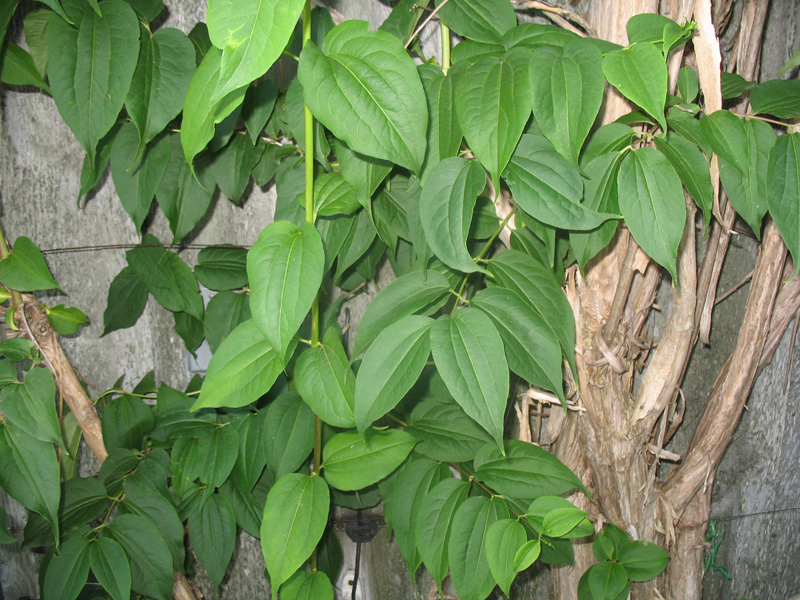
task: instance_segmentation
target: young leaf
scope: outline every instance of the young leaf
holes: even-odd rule
[[[243,406],[255,401],[268,391],[283,369],[283,359],[274,349],[255,322],[251,319],[237,326],[220,345],[217,351],[213,356],[201,389],[201,393],[191,410],[197,410],[201,408],[225,406],[236,407]]]
[[[281,395],[268,406],[267,413],[267,421],[263,440],[264,444],[266,463],[276,480],[298,469],[308,457],[314,445],[314,415],[310,409],[297,394],[289,392]]]
[[[324,259],[324,252],[319,234],[312,224],[306,222],[300,230],[294,223],[279,221],[266,227],[248,253],[247,270],[251,288],[250,302],[253,319],[281,357],[285,356],[290,343],[309,311],[321,283]]]
[[[108,296],[107,307],[104,313],[104,325],[103,336],[119,329],[123,329],[134,325],[144,310],[148,296],[148,291],[146,286],[130,267],[126,266],[121,270],[110,284]]]
[[[243,248],[221,247],[208,247],[200,250],[197,257],[197,265],[194,269],[194,275],[201,284],[210,289],[217,291],[234,290],[244,287],[247,283],[246,261],[247,250]]]
[[[455,99],[453,78],[446,77],[438,66],[431,65],[420,65],[419,72],[425,92],[428,106],[429,120],[427,135],[427,151],[420,178],[420,182],[423,186],[431,169],[443,159],[456,156],[463,136],[458,121],[454,106]]]
[[[694,102],[699,92],[699,85],[697,73],[693,67],[684,67],[680,69],[678,77],[678,87],[681,97],[685,103],[689,103]]]
[[[517,573],[513,566],[514,556],[527,540],[527,535],[524,527],[517,519],[501,519],[492,524],[487,531],[485,540],[487,561],[494,580],[507,596],[510,592],[510,586]]]
[[[120,0],[105,0],[102,17],[93,11],[83,10],[75,27],[53,13],[48,24],[47,41],[49,62],[48,75],[54,98],[60,114],[92,160],[95,155],[97,144],[113,126],[126,98],[137,63],[139,47],[139,20],[130,5]],[[63,48],[72,48],[71,52],[65,52]]]
[[[115,600],[129,600],[131,591],[131,574],[130,563],[121,545],[112,538],[100,537],[91,545],[89,554],[91,569],[100,584],[109,595]]]
[[[553,455],[535,445],[517,440],[506,440],[504,456],[494,444],[488,444],[480,450],[474,461],[476,478],[484,482],[500,493],[522,501],[530,501],[540,496],[549,495],[559,495],[578,488],[588,493],[585,487],[573,473]]]
[[[671,132],[666,137],[660,136],[655,137],[656,147],[669,161],[675,169],[687,190],[703,213],[706,224],[710,222],[714,193],[707,161],[698,147],[675,132]]]
[[[756,85],[750,91],[749,97],[752,109],[754,114],[767,114],[783,119],[793,119],[800,116],[800,81],[794,80],[771,80]]]
[[[58,552],[47,564],[42,593],[45,598],[57,598],[65,600],[73,600],[77,598],[87,581],[90,564],[90,541],[83,537],[75,537],[66,541],[60,548]]]
[[[223,51],[219,79],[211,101],[218,101],[230,92],[247,85],[265,74],[279,57],[288,42],[303,9],[304,0],[210,0],[207,18],[209,34],[212,43]]]
[[[446,315],[439,318],[431,329],[431,348],[436,365],[451,394],[466,413],[483,427],[502,449],[503,421],[509,390],[508,369],[501,337],[491,320],[482,312],[474,308],[466,308],[455,312],[452,318]]]
[[[125,107],[138,133],[138,150],[132,156],[140,156],[146,145],[160,133],[179,113],[183,106],[183,101],[196,66],[194,49],[191,42],[182,31],[172,28],[162,28],[151,34],[149,29],[143,28],[138,61],[129,92],[125,100]]]
[[[604,80],[602,73],[602,55],[598,49],[582,41],[569,43],[563,50],[545,46],[534,52],[530,66],[537,72],[532,76],[533,110],[537,125],[563,158],[577,165],[581,148],[596,118],[603,98]]]
[[[427,243],[439,259],[451,268],[467,273],[484,270],[476,264],[466,248],[466,241],[472,220],[476,198],[486,185],[485,173],[477,162],[454,157],[445,159],[432,168],[419,200],[420,218]]]
[[[521,572],[529,567],[541,556],[542,546],[541,539],[536,539],[527,541],[521,546],[515,554],[512,560],[512,567],[515,572]]]
[[[321,537],[327,522],[330,503],[329,489],[324,479],[318,476],[310,476],[292,473],[285,475],[277,481],[270,491],[266,501],[261,529],[261,545],[270,579],[273,600],[276,600],[280,586],[308,559]]]
[[[187,526],[190,541],[195,554],[216,586],[220,585],[232,557],[236,538],[236,523],[233,509],[225,498],[220,494],[212,493],[199,509],[190,515]]]
[[[416,405],[409,418],[408,426],[405,430],[419,440],[414,452],[436,460],[451,462],[467,462],[473,459],[480,448],[492,440],[490,435],[463,411],[461,407],[452,401],[442,402],[436,399],[427,399]]]
[[[32,368],[27,373],[24,383],[7,385],[0,394],[0,408],[11,423],[33,438],[45,442],[52,442],[66,450],[61,434],[55,401],[56,395],[56,387],[52,373],[46,368]]]
[[[35,244],[28,237],[20,236],[15,240],[13,248],[10,254],[0,262],[0,279],[7,288],[16,291],[25,292],[48,289],[61,289],[52,277],[41,253]]]
[[[132,584],[133,591],[160,600],[168,600],[171,596],[173,576],[172,571],[172,558],[169,550],[158,529],[147,519],[137,515],[125,514],[117,516],[106,529],[110,536],[122,546],[130,561]]]
[[[583,527],[578,528],[583,524],[587,524],[591,525],[586,518],[586,513],[574,506],[551,509],[544,517],[542,527],[542,534],[554,538],[566,538],[581,537],[585,535]]]
[[[415,172],[419,172],[425,155],[427,120],[427,105],[423,88],[413,62],[397,38],[383,31],[369,32],[367,23],[362,21],[346,21],[328,33],[321,52],[313,42],[306,45],[300,57],[297,77],[303,86],[305,102],[322,124],[355,151],[369,156],[394,162]]]
[[[449,478],[441,481],[435,485],[425,497],[417,513],[426,517],[416,521],[415,537],[417,548],[426,567],[436,583],[440,585],[447,573],[449,566],[448,548],[452,530],[453,516],[458,508],[468,496],[470,484],[453,478]]]
[[[616,562],[604,561],[594,565],[586,572],[588,587],[593,598],[597,600],[616,600],[618,596],[625,588],[628,584],[628,578],[626,570],[623,566]]]
[[[59,540],[59,527],[58,512],[61,493],[58,464],[53,444],[32,438],[9,422],[0,426],[0,486],[11,496],[24,506],[42,515],[50,524],[53,530],[55,539]]]
[[[77,332],[80,326],[88,321],[88,317],[80,309],[73,307],[66,307],[62,304],[50,307],[47,317],[51,327],[58,333],[62,335],[71,335]]]
[[[622,161],[618,177],[619,205],[631,234],[648,256],[666,269],[672,275],[673,283],[677,282],[677,254],[685,226],[686,210],[680,178],[665,156],[653,148],[642,148],[630,152]]]
[[[640,541],[631,541],[621,547],[617,558],[619,562],[625,569],[628,579],[635,582],[643,582],[655,578],[665,569],[669,561],[669,554],[656,544]]]
[[[800,134],[793,133],[779,136],[770,153],[767,175],[767,200],[770,214],[792,256],[795,267],[794,277],[800,269]]]
[[[664,132],[668,131],[664,114],[667,92],[667,69],[664,56],[655,45],[645,42],[639,42],[622,49],[609,52],[603,60],[603,71],[609,82],[626,98],[639,106],[659,123]]]
[[[460,598],[467,600],[480,600],[486,598],[493,588],[495,584],[487,559],[487,549],[485,541],[488,529],[498,520],[508,518],[509,512],[506,503],[501,499],[476,496],[465,500],[458,508],[453,518],[452,527],[448,548],[452,582]]]
[[[411,451],[416,442],[414,438],[404,431],[392,429],[382,430],[368,429],[363,436],[350,432],[343,432],[336,435],[327,442],[323,450],[323,467],[326,480],[334,487],[343,491],[357,490],[368,486],[384,478],[402,463]]]
[[[506,33],[516,25],[516,16],[512,5],[507,0],[451,0],[441,8],[439,15],[444,23],[459,35],[481,42],[492,43],[500,43]],[[437,0],[437,6],[443,4],[442,0]]]
[[[532,109],[532,90],[530,72],[530,51],[519,48],[508,52],[501,58],[484,58],[471,65],[458,80],[455,87],[455,106],[459,123],[469,147],[497,184],[519,140]]]

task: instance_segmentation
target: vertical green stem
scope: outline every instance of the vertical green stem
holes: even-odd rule
[[[10,254],[6,240],[1,225],[0,227],[0,260],[7,258]],[[16,306],[20,305],[22,301],[21,296],[19,292],[15,290],[9,290],[12,295],[12,303]]]
[[[442,69],[444,74],[446,75],[451,65],[451,41],[450,28],[440,21],[441,48],[442,52]]]

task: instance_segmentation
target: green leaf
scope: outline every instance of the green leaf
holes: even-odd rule
[[[416,442],[412,436],[403,431],[391,429],[382,431],[369,428],[363,436],[353,432],[343,432],[336,435],[325,444],[323,451],[323,466],[325,478],[330,485],[344,491],[361,489],[384,478],[402,463],[411,451]]]
[[[531,501],[539,496],[563,494],[577,488],[589,493],[578,478],[556,457],[536,445],[516,440],[505,440],[505,456],[494,444],[488,444],[479,451],[474,461],[476,477],[500,493],[521,501]]]
[[[301,474],[287,474],[278,480],[270,491],[266,502],[261,529],[261,545],[270,579],[273,600],[276,600],[279,588],[309,557],[322,536],[327,521],[330,504],[329,490],[325,481],[320,476],[309,476]]]
[[[164,11],[165,6],[162,0],[126,0],[131,4],[142,19],[147,23],[151,23]]]
[[[321,571],[317,571],[313,573],[298,571],[280,590],[282,600],[334,600],[334,588],[327,574]]]
[[[148,295],[147,287],[128,265],[121,270],[110,284],[106,309],[103,316],[104,325],[103,336],[119,329],[130,327],[135,324],[146,306]]]
[[[213,177],[223,194],[232,202],[239,203],[250,181],[250,174],[263,155],[266,145],[262,140],[257,145],[253,145],[248,138],[243,135],[234,135],[232,141],[220,151],[212,155],[208,168],[209,175]]]
[[[798,65],[800,65],[800,50],[799,50],[793,54],[781,70],[777,74],[778,78],[781,76],[789,70]]]
[[[466,308],[456,312],[452,317],[446,315],[439,318],[431,329],[431,348],[435,362],[448,389],[463,410],[487,431],[502,449],[503,421],[509,390],[508,368],[501,337],[491,320],[482,312],[474,308]]]
[[[424,11],[424,8],[418,6],[414,0],[400,0],[394,7],[389,15],[381,25],[379,29],[390,33],[399,39],[404,43],[408,42]]]
[[[130,563],[121,545],[112,538],[100,537],[90,547],[90,561],[91,569],[100,584],[109,595],[115,600],[129,600],[131,591],[131,574]]]
[[[680,69],[678,77],[678,87],[680,95],[684,102],[689,103],[694,102],[698,95],[699,91],[699,85],[697,73],[693,67],[684,67]]]
[[[288,42],[303,9],[304,0],[211,0],[208,7],[207,19],[210,39],[214,45],[222,50],[222,57],[219,82],[211,100],[217,101],[232,91],[247,85],[265,74],[281,54]]]
[[[666,132],[667,126],[664,114],[667,92],[667,69],[664,56],[655,45],[645,42],[639,42],[622,49],[609,52],[603,59],[603,71],[609,82],[626,98],[639,106],[659,123],[662,129]]]
[[[537,539],[528,541],[523,544],[514,555],[512,562],[512,567],[516,573],[524,570],[531,566],[539,557],[541,555],[542,547],[541,539]]]
[[[598,114],[603,97],[604,83],[602,72],[602,55],[596,47],[577,41],[567,45],[563,50],[545,46],[535,51],[531,60],[536,70],[536,77],[532,77],[533,109],[537,125],[563,158],[577,165],[581,148]]]
[[[254,321],[281,357],[285,356],[288,346],[308,313],[322,281],[324,257],[324,252],[319,234],[311,223],[305,223],[301,229],[288,221],[278,221],[266,227],[248,253],[247,271],[251,289],[250,303]]]
[[[126,98],[138,60],[140,31],[138,18],[129,4],[120,0],[105,0],[102,17],[93,11],[84,10],[76,22],[76,27],[54,14],[50,18],[47,34],[47,42],[49,62],[48,75],[55,102],[64,121],[93,160],[97,144],[113,126]]]
[[[743,94],[747,90],[753,87],[757,82],[747,80],[740,75],[723,71],[721,73],[721,91],[723,100],[737,98]]]
[[[279,91],[277,85],[270,80],[266,79],[261,81],[257,81],[248,87],[243,103],[242,116],[253,146],[257,143],[264,128],[274,108]]]
[[[197,265],[194,269],[194,275],[201,284],[212,290],[219,291],[239,289],[247,285],[246,259],[247,255],[247,250],[243,248],[221,247],[208,247],[200,250],[197,257]]]
[[[593,565],[586,573],[589,590],[595,600],[615,600],[628,584],[628,578],[625,568],[617,562],[604,561]]]
[[[225,498],[219,494],[214,493],[210,495],[205,503],[189,517],[187,527],[192,548],[196,556],[216,586],[220,585],[232,557],[236,538],[236,523],[233,509]]]
[[[4,358],[0,359],[0,389],[4,388],[9,384],[18,383],[17,370],[12,360]]]
[[[249,412],[235,418],[232,422],[239,434],[239,452],[230,479],[242,495],[246,497],[250,494],[266,466],[266,444],[264,443],[266,431],[268,412],[267,408],[256,412]]]
[[[443,402],[437,399],[427,399],[416,405],[409,418],[408,426],[405,430],[419,440],[415,452],[436,460],[451,462],[467,462],[472,460],[480,448],[492,440],[490,435],[463,411],[461,407],[453,401]]]
[[[427,151],[420,178],[420,182],[423,186],[431,169],[443,159],[456,156],[458,152],[463,137],[454,106],[455,99],[453,78],[445,76],[438,66],[425,64],[419,67],[419,72],[426,96],[429,116],[427,135]]]
[[[3,9],[0,13],[0,47],[2,47],[9,24],[16,11],[18,4],[18,0],[3,0],[2,5]],[[55,0],[48,0],[51,2],[55,2]]]
[[[663,572],[669,561],[669,554],[656,544],[642,541],[631,541],[621,547],[618,557],[619,562],[625,569],[628,579],[637,582],[643,582],[654,578]]]
[[[461,600],[482,600],[488,596],[495,584],[488,562],[485,540],[488,530],[494,522],[509,517],[509,511],[504,501],[499,498],[490,498],[476,496],[466,500],[458,507],[453,518],[451,535],[449,541],[448,550],[452,582]]]
[[[50,326],[58,333],[62,335],[71,335],[77,332],[80,326],[88,321],[88,317],[80,309],[73,307],[66,307],[62,304],[50,307],[47,316]]]
[[[0,82],[11,85],[15,85],[24,86],[28,85],[37,87],[49,93],[50,93],[50,88],[44,80],[38,70],[31,55],[21,47],[9,41],[0,55],[1,60],[0,67]]]
[[[383,31],[369,32],[367,23],[362,21],[348,21],[332,29],[326,38],[321,52],[313,42],[306,45],[300,57],[297,77],[303,86],[305,101],[316,118],[337,137],[345,141],[350,148],[357,152],[396,163],[418,173],[425,157],[427,119],[427,105],[423,88],[415,65],[397,38]]]
[[[220,66],[223,53],[213,46],[208,51],[197,68],[188,87],[184,101],[180,136],[186,162],[191,165],[194,157],[204,149],[214,136],[215,126],[223,121],[241,105],[247,89],[247,84],[232,90],[219,100],[212,99],[220,78]]]
[[[92,157],[88,152],[84,156],[80,178],[80,187],[78,197],[78,201],[92,191],[99,183],[105,172],[109,162],[114,139],[121,126],[118,121],[103,139],[100,140],[97,150]]]
[[[790,252],[795,266],[794,277],[800,269],[800,133],[791,133],[778,137],[770,153],[767,174],[767,200],[770,214],[783,240]]]
[[[143,32],[137,65],[125,103],[126,110],[138,133],[138,149],[133,156],[139,156],[144,151],[145,145],[153,139],[179,114],[196,66],[195,52],[191,42],[182,31],[172,28],[162,28],[151,34],[148,28],[142,28]]]
[[[283,369],[282,357],[278,355],[255,322],[251,319],[238,325],[221,344],[212,358],[198,398],[191,410],[197,410],[201,408],[226,406],[233,407],[243,406],[255,401],[268,391]]]
[[[20,236],[15,240],[13,248],[10,254],[0,262],[0,281],[9,289],[22,292],[26,292],[47,289],[61,289],[52,277],[41,253],[35,244],[28,237]]]
[[[598,561],[617,558],[622,547],[630,541],[628,535],[620,528],[612,524],[606,524],[602,532],[596,534],[593,544],[593,553]]]
[[[125,477],[137,466],[140,458],[138,452],[131,449],[123,448],[118,448],[110,451],[109,455],[103,463],[98,474],[100,480],[106,488],[109,496],[115,496],[121,491]]]
[[[336,427],[355,427],[356,422],[354,414],[356,377],[351,369],[340,339],[325,339],[323,344],[304,351],[297,359],[294,376],[296,386],[303,399],[324,422]]]
[[[44,576],[43,597],[48,598],[58,598],[64,600],[73,600],[77,598],[87,581],[90,564],[90,541],[83,537],[75,537],[66,541],[60,548],[57,554],[48,562]]]
[[[28,359],[32,359],[36,355],[35,346],[28,338],[11,338],[0,343],[0,355],[4,356],[14,362],[21,362]]]
[[[783,119],[791,119],[800,117],[800,81],[794,80],[771,80],[759,84],[750,89],[749,100],[754,114],[767,114]]]
[[[49,21],[50,11],[42,9],[30,12],[24,17],[23,24],[25,43],[33,60],[36,69],[43,78],[46,75],[48,62],[47,51],[47,28]],[[2,43],[2,35],[0,35],[0,46]]]
[[[510,592],[510,586],[517,573],[513,566],[514,556],[527,540],[527,535],[524,527],[517,519],[501,519],[492,524],[487,531],[485,541],[487,561],[494,580],[507,596]]]
[[[318,176],[314,183],[314,210],[317,215],[321,216],[350,215],[361,207],[353,189],[341,173],[326,173]]]
[[[508,52],[501,58],[484,58],[470,66],[458,80],[455,87],[455,106],[459,123],[469,147],[497,184],[518,142],[531,113],[532,106],[531,63],[529,51],[519,48]]]
[[[174,328],[183,341],[185,347],[190,353],[194,354],[203,341],[204,337],[204,322],[184,312],[177,312],[173,314],[174,320]]]
[[[629,44],[640,42],[645,42],[656,43],[663,40],[665,26],[676,23],[665,16],[649,13],[633,15],[628,21],[626,25],[626,31]]]
[[[208,304],[204,321],[204,333],[212,352],[216,352],[219,346],[237,326],[251,318],[248,294],[231,291],[223,291],[212,297]]]
[[[10,423],[0,426],[0,486],[11,496],[28,509],[35,511],[48,520],[52,527],[55,539],[59,540],[59,529],[58,512],[61,493],[58,463],[53,445],[31,437]]]
[[[548,520],[548,527],[555,526],[554,533],[545,533],[549,536],[551,541],[556,537],[571,538],[586,537],[594,534],[594,525],[586,518],[586,514],[569,501],[559,496],[540,496],[533,501],[528,508],[525,515],[528,521],[537,533],[542,533],[545,528],[545,521]],[[558,536],[554,535],[567,528],[566,534]]]
[[[152,407],[144,403],[141,399],[128,395],[124,395],[109,402],[103,411],[102,426],[103,438],[106,448],[110,451],[117,448],[127,448],[138,450],[143,449],[144,436],[154,429],[155,421]]]
[[[145,285],[159,304],[173,312],[184,311],[199,319],[203,318],[203,304],[198,285],[188,265],[175,253],[166,250],[155,236],[148,234],[144,237],[143,245],[126,252],[127,263]]]
[[[55,403],[56,395],[56,387],[52,373],[46,368],[34,368],[27,372],[24,383],[17,384],[13,383],[5,387],[0,394],[0,407],[9,421],[28,435],[40,441],[54,443],[66,450],[62,437]]]
[[[512,192],[514,199],[523,210],[541,222],[556,228],[572,230],[589,230],[597,227],[607,220],[615,218],[616,215],[596,212],[579,203],[583,195],[583,182],[578,169],[561,156],[547,139],[541,136],[523,135],[517,148],[503,175]]]
[[[286,474],[294,472],[305,462],[314,446],[314,415],[310,409],[296,393],[284,393],[270,404],[267,413],[267,422],[264,437],[265,456],[267,464],[276,480]]]
[[[444,159],[431,169],[420,198],[420,218],[427,243],[439,259],[451,268],[467,273],[484,270],[476,264],[466,248],[466,240],[469,232],[477,197],[486,185],[485,173],[477,162],[454,157]]]
[[[530,383],[554,392],[564,403],[561,349],[555,333],[539,313],[535,310],[512,289],[490,288],[480,292],[471,300],[471,305],[483,311],[495,324],[504,342],[506,356],[510,369]]]
[[[672,131],[665,137],[659,136],[655,138],[656,148],[665,156],[675,169],[684,185],[689,193],[703,212],[706,224],[708,224],[711,217],[714,192],[711,181],[708,163],[698,146]]]
[[[686,208],[680,178],[665,156],[653,148],[642,148],[630,152],[622,161],[618,176],[618,189],[620,209],[625,216],[626,225],[637,242],[649,257],[665,268],[671,274],[674,286],[677,281],[677,258],[678,248],[683,235],[686,217]]]
[[[417,272],[412,272],[398,278],[383,289],[368,306],[359,324],[353,354],[354,358],[361,354],[383,330],[405,317],[418,313],[425,315],[431,314],[443,306],[449,297],[450,286],[446,278],[437,271],[430,271],[426,280]]]
[[[150,212],[152,201],[166,171],[170,158],[171,148],[169,138],[165,136],[149,147],[139,163],[136,156],[145,149],[139,149],[139,138],[135,125],[126,122],[121,128],[115,137],[110,156],[111,172],[115,189],[125,210],[134,222],[137,232],[141,230],[142,224]]]
[[[193,172],[180,149],[180,141],[177,135],[171,135],[169,160],[156,192],[158,203],[169,222],[173,237],[173,243],[177,243],[190,233],[207,212],[215,189],[214,182],[207,167]]]
[[[345,142],[337,138],[334,142],[334,146],[340,165],[342,175],[354,190],[361,205],[367,207],[371,197],[381,183],[392,170],[392,163],[352,151]]]
[[[171,555],[166,543],[157,529],[148,519],[137,515],[125,514],[118,517],[104,530],[122,546],[130,560],[132,588],[135,592],[160,600],[170,600],[173,580]]]
[[[565,538],[582,537],[585,535],[583,526],[579,529],[579,525],[586,524],[591,525],[586,518],[586,513],[576,507],[565,507],[553,509],[544,516],[542,534],[550,537],[559,538]]]
[[[439,10],[439,15],[443,22],[455,32],[464,37],[481,42],[494,43],[500,43],[506,33],[516,25],[516,17],[513,6],[506,0],[451,0]],[[437,0],[437,6],[442,5],[442,0]]]
[[[470,487],[469,483],[452,478],[438,482],[425,497],[417,513],[426,517],[416,521],[415,537],[418,550],[426,567],[436,583],[440,585],[447,573],[449,566],[448,548],[452,530],[453,516],[460,505],[467,499]]]
[[[629,126],[619,122],[613,122],[602,126],[598,129],[590,136],[581,156],[581,168],[583,169],[592,162],[599,157],[611,153],[617,153],[632,144],[634,136],[636,132]],[[686,114],[681,111],[681,114]]]

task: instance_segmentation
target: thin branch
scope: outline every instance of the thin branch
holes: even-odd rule
[[[407,42],[405,43],[404,48],[408,49],[413,41],[420,33],[424,28],[436,15],[441,8],[449,2],[449,0],[443,0],[428,16],[416,29],[411,36]]]
[[[529,9],[540,10],[548,14],[549,17],[556,17],[561,21],[568,20],[580,26],[585,31],[581,31],[568,24],[567,28],[584,37],[588,36],[594,38],[598,37],[596,29],[587,21],[581,16],[573,11],[564,8],[552,6],[539,0],[511,0],[515,4],[517,9]]]

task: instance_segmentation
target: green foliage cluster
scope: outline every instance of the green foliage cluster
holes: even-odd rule
[[[217,586],[223,581],[238,528],[260,538],[274,597],[331,599],[342,556],[328,522],[332,504],[358,509],[383,502],[386,520],[411,571],[424,564],[439,585],[448,573],[463,600],[483,600],[497,584],[507,595],[516,575],[538,561],[553,565],[573,559],[571,540],[595,534],[587,514],[560,496],[586,487],[559,460],[538,446],[506,438],[507,405],[523,381],[550,392],[565,405],[562,367],[575,371],[573,313],[561,288],[565,267],[576,262],[581,269],[609,243],[622,221],[644,251],[677,280],[676,258],[687,220],[685,190],[709,221],[714,200],[708,161],[718,155],[724,190],[757,237],[768,211],[796,260],[800,251],[800,136],[780,135],[756,114],[788,119],[800,116],[798,82],[723,79],[728,98],[749,91],[753,114],[703,113],[695,71],[682,69],[676,97],[668,91],[666,58],[691,38],[693,28],[654,14],[629,20],[625,48],[548,25],[519,23],[509,0],[452,0],[440,3],[439,18],[461,41],[451,50],[445,38],[443,64],[415,60],[406,49],[423,11],[410,0],[401,0],[377,32],[360,20],[334,25],[329,14],[300,0],[208,0],[208,21],[189,32],[151,26],[165,10],[161,0],[41,0],[46,6],[24,16],[25,49],[6,39],[0,77],[5,84],[37,86],[53,97],[59,112],[85,150],[80,194],[89,193],[108,166],[123,207],[140,230],[156,199],[177,244],[205,217],[216,189],[240,203],[252,178],[259,187],[276,180],[276,216],[249,250],[225,245],[202,250],[193,269],[149,232],[126,256],[127,264],[110,286],[103,334],[134,325],[150,296],[175,316],[175,328],[191,352],[206,338],[214,353],[207,375],[182,391],[155,383],[151,373],[129,393],[115,387],[97,400],[108,457],[96,476],[77,478],[74,461],[81,436],[74,416],[56,414],[54,381],[37,349],[22,337],[0,343],[0,486],[32,511],[23,544],[48,547],[40,574],[44,599],[170,597],[174,572],[192,568],[183,537]],[[667,553],[610,525],[594,537],[595,563],[581,579],[581,600],[626,598],[631,582],[651,580],[666,567]],[[0,279],[10,292],[56,288],[39,250],[22,236],[0,266]],[[385,259],[397,277],[368,305],[349,353],[336,317],[344,299],[374,277]],[[617,122],[595,126],[608,82],[637,107]],[[62,306],[49,308],[54,329],[71,334],[86,317]],[[297,76],[286,87],[266,75],[282,54],[297,59]],[[505,191],[513,197],[513,210],[501,221],[495,209]],[[516,224],[507,250],[496,240],[512,215]],[[17,1],[3,0],[4,33]],[[219,293],[204,307],[199,284]]]

